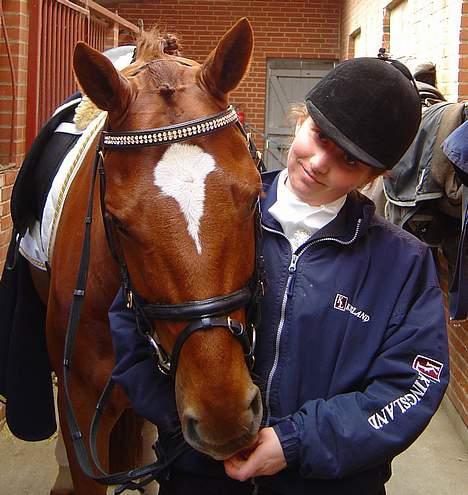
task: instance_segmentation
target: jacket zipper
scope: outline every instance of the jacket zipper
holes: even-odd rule
[[[281,307],[280,320],[276,334],[275,349],[275,357],[268,377],[265,395],[265,405],[267,412],[264,424],[269,425],[271,418],[270,398],[272,382],[278,366],[279,359],[281,338],[285,320],[286,307],[288,299],[292,297],[295,283],[297,264],[298,260],[307,249],[312,246],[327,241],[331,241],[336,242],[342,245],[348,245],[354,242],[358,235],[362,221],[360,217],[357,222],[356,229],[352,238],[348,241],[344,241],[331,237],[321,238],[310,242],[303,247],[297,254],[293,252],[288,268],[288,277],[285,290],[282,301]],[[269,232],[275,233],[287,238],[282,232],[261,225],[265,230]]]

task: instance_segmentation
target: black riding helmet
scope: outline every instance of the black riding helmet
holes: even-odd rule
[[[328,138],[349,154],[366,164],[381,169],[390,169],[394,167],[413,141],[421,121],[421,108],[420,99],[413,79],[407,67],[400,62],[364,57],[348,60],[338,65],[318,83],[307,95],[305,99],[308,111],[314,121]]]

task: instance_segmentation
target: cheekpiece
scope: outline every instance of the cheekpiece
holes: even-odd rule
[[[166,145],[182,141],[196,137],[202,137],[218,130],[236,123],[238,119],[237,114],[233,106],[229,106],[226,110],[213,115],[165,127],[137,131],[119,132],[114,132],[102,131],[101,144],[103,148],[120,149],[162,145]]]

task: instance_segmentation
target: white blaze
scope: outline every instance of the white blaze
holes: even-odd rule
[[[175,143],[168,148],[154,169],[154,183],[167,195],[175,199],[178,203],[187,223],[188,233],[194,240],[198,254],[201,254],[201,246],[199,236],[200,220],[204,212],[205,190],[205,180],[208,174],[215,169],[215,162],[212,156],[204,152],[199,146]]]

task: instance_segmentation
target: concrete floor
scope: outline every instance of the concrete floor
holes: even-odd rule
[[[387,485],[387,495],[468,495],[468,444],[461,440],[466,439],[467,429],[459,426],[458,432],[451,420],[452,412],[445,402],[420,438],[406,451],[396,458],[393,464],[393,476]],[[0,494],[17,495],[49,495],[49,490],[55,479],[57,471],[54,455],[55,439],[34,443],[23,442],[13,437],[6,428],[0,429]]]
[[[387,495],[468,495],[468,444],[466,440],[467,429],[463,426],[464,431],[457,431],[450,417],[449,407],[453,407],[448,401],[444,401],[443,405],[432,419],[428,427],[412,446],[396,458],[392,464],[393,476],[387,484]],[[460,424],[461,419],[457,418]],[[459,423],[458,428],[462,428]]]

